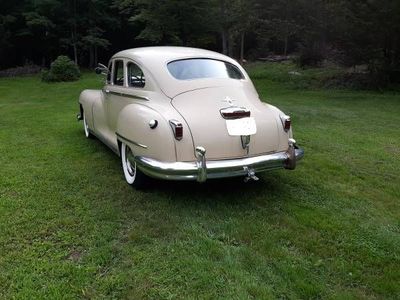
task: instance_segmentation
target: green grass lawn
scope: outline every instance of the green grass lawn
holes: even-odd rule
[[[260,181],[246,184],[240,179],[210,181],[204,184],[177,182],[155,182],[149,191],[136,191],[125,183],[118,157],[99,141],[85,139],[81,122],[76,121],[78,95],[82,89],[101,87],[100,77],[85,74],[78,83],[45,84],[35,77],[0,79],[0,298],[32,299],[37,298],[130,298],[134,299],[207,298],[243,299],[252,298],[399,298],[400,291],[400,94],[344,91],[288,89],[281,83],[257,76],[255,83],[262,99],[277,106],[292,116],[295,138],[306,151],[306,157],[294,172],[283,170],[262,174]]]

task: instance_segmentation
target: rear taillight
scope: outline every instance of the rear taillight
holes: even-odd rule
[[[183,128],[182,123],[176,120],[170,120],[169,122],[174,134],[175,139],[177,140],[181,140],[183,137]]]
[[[284,115],[285,116],[281,116],[281,119],[283,127],[285,132],[289,131],[291,127],[291,120],[290,116]]]

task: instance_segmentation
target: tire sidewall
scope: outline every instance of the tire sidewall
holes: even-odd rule
[[[128,170],[127,153],[127,151],[131,151],[125,143],[122,143],[121,146],[121,159],[123,171],[125,178],[126,182],[131,185],[133,185],[135,182],[137,174],[137,170],[136,163],[131,164],[131,168],[133,168],[135,170],[134,175],[130,174]]]

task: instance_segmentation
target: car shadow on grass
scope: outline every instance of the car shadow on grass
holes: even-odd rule
[[[176,203],[180,203],[184,204],[191,203],[196,203],[209,204],[214,205],[216,201],[220,204],[226,204],[230,206],[248,204],[254,201],[264,205],[280,197],[285,191],[281,176],[277,171],[273,174],[259,174],[261,178],[257,181],[252,181],[245,183],[242,177],[208,180],[203,183],[198,183],[194,181],[171,181],[151,179],[147,188],[144,192],[158,195],[165,199],[171,199]]]
[[[175,181],[151,179],[149,184],[150,188],[148,191],[156,191],[165,193],[178,195],[197,194],[209,195],[216,194],[223,194],[226,196],[244,192],[254,194],[268,190],[274,192],[278,192],[280,187],[274,184],[271,180],[270,176],[265,177],[258,174],[256,175],[260,176],[258,181],[254,181],[244,182],[244,176],[219,179],[209,179],[203,183],[199,183],[195,181]]]

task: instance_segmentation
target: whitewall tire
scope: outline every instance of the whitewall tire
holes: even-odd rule
[[[136,163],[134,160],[134,156],[129,146],[124,143],[121,143],[121,157],[122,167],[125,179],[128,184],[133,186],[137,188],[143,187],[147,181],[147,176],[140,171],[137,167]]]

